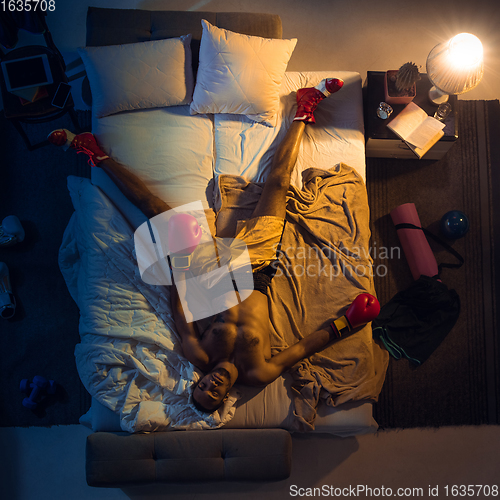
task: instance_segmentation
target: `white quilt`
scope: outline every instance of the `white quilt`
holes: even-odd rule
[[[68,184],[75,211],[66,230],[60,251],[59,264],[69,289],[81,312],[80,327],[81,342],[75,349],[77,367],[82,381],[88,392],[102,404],[120,415],[121,428],[128,432],[215,428],[225,424],[234,414],[235,397],[230,397],[220,414],[205,415],[189,404],[189,387],[198,377],[196,370],[184,357],[173,332],[173,320],[170,314],[170,297],[167,288],[147,285],[140,278],[133,249],[133,231],[125,220],[98,188],[92,185],[88,179],[69,177]]]

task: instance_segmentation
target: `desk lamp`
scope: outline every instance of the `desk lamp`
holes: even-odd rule
[[[435,46],[428,55],[426,66],[427,74],[433,86],[429,91],[429,97],[432,102],[438,105],[447,101],[450,94],[455,95],[465,93],[478,85],[483,75],[483,48],[479,39],[474,35],[467,33],[462,33],[455,36],[448,41]]]

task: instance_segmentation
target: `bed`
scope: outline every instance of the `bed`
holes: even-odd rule
[[[330,72],[287,72],[285,68],[297,40],[283,40],[280,17],[266,14],[133,11],[90,7],[87,19],[87,47],[80,49],[92,90],[92,130],[105,151],[136,173],[155,194],[176,207],[199,201],[211,233],[231,237],[237,220],[250,214],[271,166],[272,156],[295,114],[295,91],[333,75],[346,81],[341,91],[322,102],[316,113],[316,125],[307,127],[289,194],[286,231],[280,262],[282,272],[273,280],[270,293],[271,339],[275,353],[344,313],[354,298],[365,291],[375,294],[369,252],[368,208],[365,185],[365,164],[361,81],[359,73],[334,70]],[[93,167],[91,180],[69,176],[68,186],[75,210],[63,238],[59,260],[68,288],[79,307],[81,341],[74,352],[81,380],[92,397],[92,408],[80,421],[94,430],[145,433],[176,430],[222,432],[238,429],[284,429],[294,432],[316,432],[347,436],[377,431],[371,407],[381,391],[389,355],[372,337],[369,324],[352,336],[301,363],[264,389],[235,385],[223,408],[211,416],[197,411],[190,403],[190,387],[201,373],[184,358],[170,310],[169,293],[165,287],[145,284],[138,271],[133,236],[147,218],[124,197],[101,169]],[[157,62],[167,54],[170,62],[164,68]],[[145,82],[154,68],[156,81]]]

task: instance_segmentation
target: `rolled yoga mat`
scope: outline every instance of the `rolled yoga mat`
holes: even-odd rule
[[[411,228],[397,228],[401,224],[411,224],[420,228],[421,224],[414,203],[407,203],[397,207],[390,212],[393,223],[395,224],[399,239],[411,271],[412,275],[415,280],[419,279],[421,275],[432,277],[438,275],[438,266],[436,260],[425,235],[422,230]]]

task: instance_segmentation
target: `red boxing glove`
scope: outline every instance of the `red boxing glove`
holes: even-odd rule
[[[357,296],[347,311],[345,315],[331,323],[331,327],[336,338],[340,338],[344,334],[359,326],[363,325],[375,319],[380,312],[380,305],[377,299],[369,293],[364,293]]]
[[[183,213],[179,213],[171,216],[168,222],[168,245],[172,268],[184,270],[189,269],[191,255],[199,244],[202,236],[202,231],[195,217],[189,214]]]

